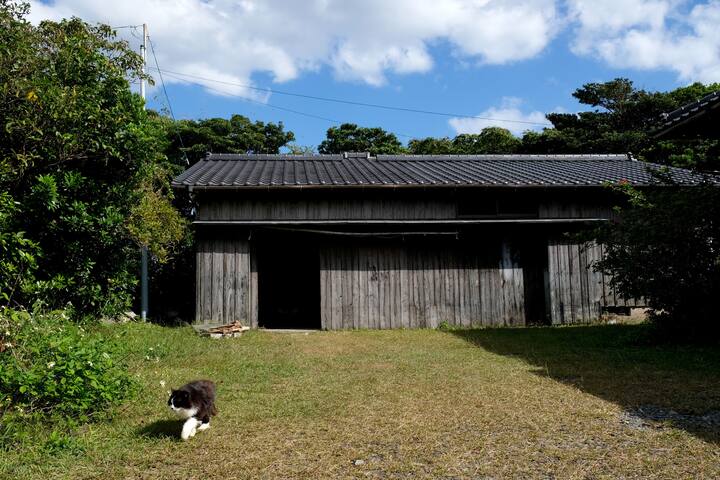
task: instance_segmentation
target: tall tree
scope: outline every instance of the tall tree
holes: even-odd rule
[[[318,148],[318,153],[330,154],[334,154],[346,152],[369,152],[374,155],[381,154],[395,154],[402,153],[404,150],[402,145],[395,135],[386,131],[381,128],[374,128],[360,127],[354,124],[346,123],[336,127],[332,127],[327,130],[326,140],[322,141]]]
[[[161,257],[167,254],[169,246],[184,234],[184,221],[168,206],[167,173],[163,166],[164,131],[148,118],[141,98],[130,91],[128,80],[141,78],[142,59],[106,25],[91,26],[76,18],[33,26],[26,20],[28,4],[0,1],[0,170],[0,190],[6,192],[14,207],[3,215],[3,228],[22,233],[37,248],[36,291],[14,296],[14,301],[32,301],[34,297],[53,307],[71,303],[81,313],[113,313],[130,305],[136,277],[137,243],[147,244]]]
[[[582,104],[593,109],[576,113],[551,113],[546,116],[553,126],[541,132],[527,132],[523,137],[520,150],[527,153],[618,153],[631,152],[641,159],[679,166],[711,170],[720,168],[718,142],[701,139],[690,141],[670,141],[658,142],[652,137],[652,133],[662,113],[676,109],[688,102],[720,89],[720,84],[704,85],[698,83],[668,92],[648,92],[634,87],[633,82],[627,79],[620,78],[608,82],[585,84],[572,94]]]

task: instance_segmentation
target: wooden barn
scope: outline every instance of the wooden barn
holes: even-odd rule
[[[432,328],[444,323],[459,326],[566,324],[594,321],[605,310],[624,309],[639,303],[614,296],[605,278],[590,267],[602,254],[602,245],[583,244],[575,234],[614,217],[612,209],[621,199],[606,185],[621,182],[647,187],[657,182],[648,170],[659,166],[636,161],[627,155],[495,155],[451,156],[371,155],[364,153],[313,156],[210,154],[175,179],[174,187],[189,190],[196,206],[195,226],[197,238],[196,323],[219,324],[237,320],[251,327],[341,329],[370,328]],[[672,168],[671,173],[679,183],[694,184],[700,177],[686,170]]]

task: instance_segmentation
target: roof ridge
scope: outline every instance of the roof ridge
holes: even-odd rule
[[[583,161],[596,161],[600,160],[615,161],[628,161],[633,159],[629,153],[617,153],[599,154],[595,153],[581,154],[445,154],[441,155],[433,154],[385,154],[371,155],[366,152],[347,152],[340,154],[294,154],[216,153],[209,153],[205,156],[204,161],[260,161],[264,160],[271,161],[282,160],[305,161],[349,161],[367,160],[384,162],[385,161],[528,161],[532,160],[539,161],[545,160],[556,161],[566,160]]]

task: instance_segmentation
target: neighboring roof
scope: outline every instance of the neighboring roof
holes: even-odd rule
[[[271,188],[384,187],[436,187],[440,186],[521,187],[601,186],[610,183],[624,182],[635,185],[649,185],[659,183],[648,171],[648,167],[656,169],[663,168],[659,165],[636,161],[625,155],[382,155],[375,157],[365,154],[350,153],[342,155],[312,155],[210,154],[173,180],[173,187],[191,187],[195,189]],[[675,181],[682,184],[697,184],[703,177],[688,170],[670,167],[669,172]]]
[[[720,134],[720,129],[716,122],[720,117],[720,91],[716,91],[694,102],[685,105],[669,113],[663,114],[661,124],[653,133],[654,137],[664,137],[683,136],[689,133],[710,136],[717,139]]]

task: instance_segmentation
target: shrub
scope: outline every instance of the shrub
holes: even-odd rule
[[[36,258],[39,252],[36,244],[25,237],[24,231],[11,231],[10,220],[19,210],[18,205],[7,192],[0,192],[0,306],[14,304],[16,292],[21,295],[32,290],[34,283],[34,272],[37,267]]]
[[[47,313],[35,313],[6,309],[0,312],[0,414],[5,425],[8,416],[36,419],[58,415],[68,419],[85,421],[119,403],[134,391],[134,384],[123,364],[120,347],[98,334],[90,332],[72,322],[67,311],[55,311]]]
[[[609,224],[600,231],[600,239],[605,245],[605,256],[596,267],[612,276],[611,285],[625,298],[644,298],[651,310],[651,318],[668,339],[680,339],[717,341],[720,328],[717,318],[716,303],[720,290],[720,189],[711,183],[691,188],[662,187],[651,191],[640,191],[628,185],[621,187],[628,196],[630,207],[621,211],[620,221]]]
[[[115,316],[132,305],[139,262],[139,244],[147,245],[158,261],[167,259],[187,227],[170,203],[169,172],[165,167],[165,130],[144,110],[142,99],[131,91],[129,82],[143,78],[142,58],[107,25],[90,25],[77,18],[34,25],[28,21],[29,5],[25,2],[0,1],[0,162],[0,192],[9,192],[0,196],[0,306],[30,306],[41,300],[47,309],[62,308],[71,303],[77,316]]]

